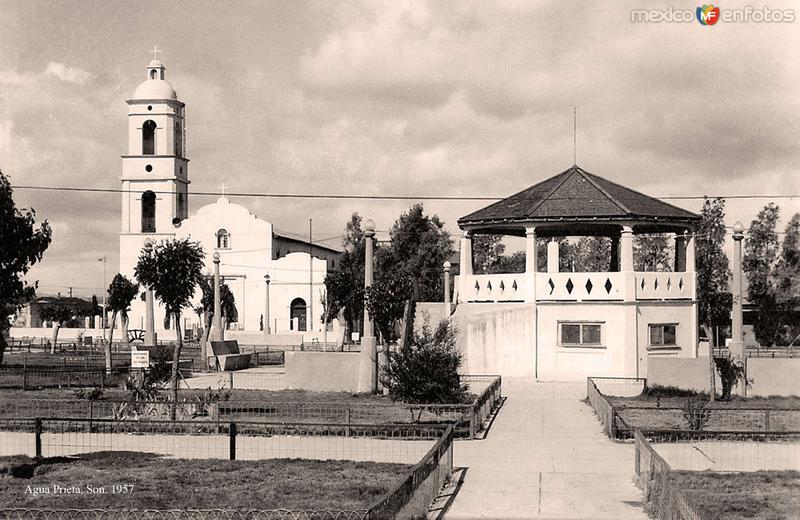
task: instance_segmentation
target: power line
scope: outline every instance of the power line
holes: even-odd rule
[[[364,200],[421,200],[444,201],[499,201],[508,197],[486,196],[413,195],[382,195],[348,194],[279,193],[234,192],[225,195],[230,197],[269,198],[302,199]],[[677,195],[665,196],[654,196],[654,198],[665,200],[703,200],[707,198],[736,199],[785,199],[800,198],[800,194],[751,194],[735,195],[693,195],[681,196]],[[137,193],[132,191],[115,188],[94,188],[59,186],[16,185],[11,187],[15,189],[88,193]],[[191,194],[197,196],[214,196],[219,197],[219,193],[213,192],[192,192]],[[157,191],[150,190],[157,194],[172,194],[172,191]],[[551,198],[550,200],[571,200],[567,199]]]

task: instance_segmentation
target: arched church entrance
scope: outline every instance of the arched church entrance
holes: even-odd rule
[[[301,298],[295,298],[290,305],[290,322],[293,331],[294,329],[294,319],[297,318],[297,331],[307,331],[307,316],[306,318],[307,306],[305,300]]]

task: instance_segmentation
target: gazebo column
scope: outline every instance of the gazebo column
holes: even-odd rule
[[[685,248],[684,246],[685,256],[685,270],[687,275],[692,281],[692,309],[691,318],[693,321],[690,325],[690,335],[691,333],[690,345],[694,350],[694,356],[698,356],[699,342],[699,311],[697,299],[696,276],[695,251],[696,241],[694,235],[695,231],[689,231],[684,234]]]
[[[536,246],[536,239],[535,226],[530,226],[525,228],[526,238],[526,272],[527,282],[529,285],[528,301],[535,302],[536,300],[536,274],[538,270],[538,265]]]
[[[625,272],[634,272],[633,251],[633,229],[629,226],[622,226],[622,229],[620,239],[620,271]]]
[[[552,240],[547,243],[547,273],[559,273],[559,246],[558,242]]]
[[[610,272],[620,272],[620,237],[621,236],[617,235],[610,236],[611,242],[611,246],[609,268]]]
[[[620,246],[620,269],[623,279],[623,304],[624,326],[622,333],[625,345],[624,375],[639,377],[642,370],[641,366],[646,362],[646,354],[641,353],[638,338],[638,307],[636,299],[636,277],[634,272],[633,249],[633,228],[629,226],[622,226],[619,242]]]
[[[468,293],[467,281],[467,277],[473,275],[472,235],[470,231],[464,231],[460,244],[459,269],[459,300],[466,297]]]
[[[675,246],[674,269],[675,272],[684,272],[687,270],[686,255],[687,251],[686,250],[687,245],[684,235],[676,233],[674,241]]]

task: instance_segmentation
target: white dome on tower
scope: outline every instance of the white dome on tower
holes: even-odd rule
[[[138,86],[133,95],[133,99],[168,99],[177,100],[177,94],[174,88],[169,82],[164,79],[165,66],[158,60],[154,59],[149,64],[147,68],[147,79]]]

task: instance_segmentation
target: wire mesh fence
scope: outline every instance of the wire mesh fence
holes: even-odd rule
[[[300,458],[388,462],[414,464],[394,487],[365,510],[349,511],[316,510],[312,511],[271,510],[267,511],[209,510],[94,510],[0,509],[0,518],[56,518],[60,519],[109,518],[182,518],[289,518],[298,519],[357,518],[373,519],[396,518],[417,518],[424,515],[429,505],[452,472],[453,426],[387,425],[288,424],[242,423],[209,423],[200,427],[194,422],[137,422],[46,419],[28,420],[0,420],[2,426],[0,452],[29,455],[32,446],[33,456],[48,457],[103,451],[144,451],[173,457],[233,459]]]
[[[487,420],[502,398],[501,378],[497,376],[464,376],[480,392],[472,403],[452,405],[440,404],[415,404],[345,401],[339,402],[246,400],[247,395],[237,395],[236,400],[213,400],[202,394],[196,394],[176,403],[165,401],[139,401],[116,399],[17,399],[0,400],[0,418],[23,418],[42,417],[150,421],[167,420],[174,415],[177,419],[200,422],[221,421],[287,422],[349,424],[431,424],[454,423],[456,437],[475,438],[484,427]]]
[[[108,372],[103,368],[56,368],[25,367],[21,368],[0,368],[0,389],[24,389],[22,390],[49,388],[74,388],[94,386],[102,388],[109,386],[120,386],[128,376],[129,369],[117,367]]]

